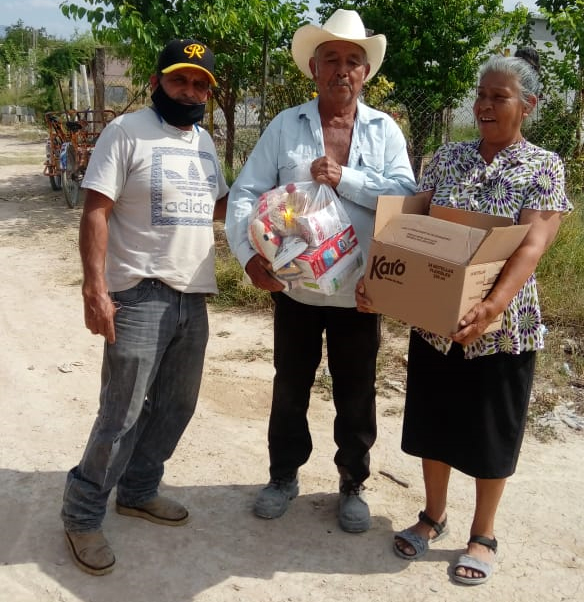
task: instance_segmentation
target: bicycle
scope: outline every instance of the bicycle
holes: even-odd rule
[[[80,188],[92,151],[99,136],[107,124],[117,116],[113,110],[90,110],[72,111],[46,112],[45,117],[49,135],[47,141],[46,157],[44,175],[49,176],[52,190],[63,190],[64,196],[68,206],[74,208],[79,204]]]

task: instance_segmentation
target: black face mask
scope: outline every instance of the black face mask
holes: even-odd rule
[[[177,127],[191,125],[202,120],[205,112],[206,102],[186,105],[178,102],[167,95],[160,83],[152,94],[151,99],[162,117],[167,123]]]

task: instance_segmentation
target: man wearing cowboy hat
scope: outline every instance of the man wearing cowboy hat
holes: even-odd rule
[[[268,434],[270,462],[270,482],[258,494],[253,511],[261,518],[280,517],[298,492],[297,471],[310,457],[312,445],[307,419],[310,391],[322,356],[322,334],[326,332],[328,364],[332,378],[335,409],[334,437],[337,448],[334,460],[340,475],[339,522],[342,529],[349,532],[366,531],[370,525],[370,512],[362,494],[364,481],[369,477],[369,451],[376,438],[375,393],[376,360],[380,337],[380,320],[377,314],[359,313],[356,308],[353,279],[330,297],[304,289],[283,290],[283,286],[274,276],[269,263],[251,247],[247,235],[247,220],[260,194],[276,186],[313,179],[334,188],[353,225],[365,257],[372,235],[378,194],[413,194],[415,184],[402,133],[391,117],[368,107],[358,100],[365,82],[374,76],[382,63],[387,41],[383,35],[368,37],[358,12],[339,9],[320,27],[306,25],[298,29],[292,40],[292,55],[301,72],[315,81],[319,95],[313,101],[282,111],[267,127],[233,186],[229,197],[226,224],[227,237],[231,248],[255,286],[271,292],[275,303],[274,324],[274,354],[275,374]]]

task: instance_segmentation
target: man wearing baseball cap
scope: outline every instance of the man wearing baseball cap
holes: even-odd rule
[[[170,458],[196,407],[208,337],[206,296],[218,292],[215,277],[213,219],[224,219],[228,190],[211,136],[199,126],[212,86],[216,86],[213,52],[199,40],[183,39],[169,42],[158,57],[157,73],[151,76],[152,107],[116,117],[102,132],[93,151],[82,185],[87,193],[80,225],[80,251],[83,268],[83,295],[86,327],[93,333],[105,337],[99,410],[81,461],[67,475],[62,510],[66,542],[79,569],[100,576],[114,569],[115,557],[102,531],[108,497],[116,485],[116,512],[171,527],[186,524],[190,515],[184,505],[159,493],[165,462]]]
[[[387,39],[381,34],[368,36],[358,12],[339,9],[320,27],[306,24],[297,30],[292,40],[292,56],[299,69],[317,84],[318,98],[283,111],[270,122],[231,189],[225,226],[229,245],[255,286],[271,292],[274,300],[274,357],[275,373],[268,435],[270,482],[258,492],[254,507],[255,515],[269,520],[282,516],[299,492],[298,469],[308,461],[313,448],[307,417],[311,388],[322,358],[322,340],[326,339],[335,410],[334,433],[336,448],[334,463],[339,476],[338,523],[346,532],[362,532],[370,527],[370,512],[363,493],[364,483],[370,474],[370,450],[376,438],[375,395],[376,359],[380,338],[380,316],[356,311],[355,282],[350,280],[331,296],[301,288],[284,291],[281,282],[274,277],[271,264],[253,249],[247,235],[247,219],[262,192],[293,182],[312,181],[332,186],[350,219],[360,245],[366,256],[373,230],[378,195],[412,194],[416,189],[403,134],[391,117],[364,105],[359,99],[364,83],[375,75],[384,57]]]

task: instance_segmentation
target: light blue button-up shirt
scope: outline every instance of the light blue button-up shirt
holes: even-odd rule
[[[247,230],[249,216],[259,196],[272,188],[292,182],[311,181],[310,166],[315,159],[326,155],[317,98],[309,102],[283,111],[270,122],[230,190],[225,227],[229,246],[243,267],[256,253],[249,241]],[[407,151],[405,138],[397,124],[386,114],[358,102],[347,166],[342,166],[342,175],[336,190],[353,226],[366,262],[372,235],[378,195],[414,194],[416,186]],[[300,288],[287,291],[288,295],[299,302],[320,306],[355,307],[354,279],[332,296]]]

